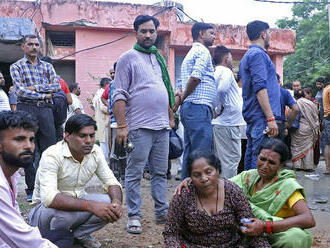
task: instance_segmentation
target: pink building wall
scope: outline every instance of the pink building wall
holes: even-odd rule
[[[91,76],[98,78],[104,77],[108,77],[109,70],[113,65],[122,53],[132,48],[133,47],[135,40],[134,34],[121,41],[119,46],[116,44],[112,44],[88,51],[76,54],[76,81],[80,84],[81,90],[81,98],[83,99],[92,98],[98,87],[98,82],[92,79]],[[76,32],[76,52],[87,47],[91,47],[100,44],[116,39],[128,33],[126,32],[103,30],[92,30],[78,29]],[[84,107],[90,114],[89,105],[85,104]]]
[[[16,1],[0,0],[0,16],[17,17],[30,17],[36,9],[33,19],[40,30],[41,35],[45,38],[46,30],[54,30],[63,31],[67,30],[74,31],[76,35],[75,48],[55,48],[57,55],[52,58],[57,59],[73,51],[77,51],[113,40],[133,31],[133,23],[136,16],[140,14],[147,14],[151,15],[164,9],[163,7],[145,5],[89,1],[87,0],[42,0],[39,10],[32,2]],[[75,60],[75,77],[82,90],[82,98],[87,113],[91,114],[86,98],[91,98],[97,89],[97,82],[92,80],[88,73],[96,77],[105,77],[110,68],[120,55],[132,47],[135,41],[135,36],[133,32],[129,37],[115,43],[85,52],[79,53],[66,60]],[[157,17],[161,24],[158,30],[164,37],[164,46],[161,52],[167,61],[171,79],[174,83],[175,65],[175,56],[184,55],[190,48],[192,43],[191,30],[192,23],[177,22],[175,9],[162,11]],[[240,59],[248,48],[249,42],[245,30],[245,26],[227,25],[214,25],[216,32],[215,45],[223,45],[231,48],[235,59]],[[276,29],[271,29],[271,36],[269,53],[278,73],[282,76],[283,72],[283,56],[294,52],[295,44],[295,31]],[[66,26],[63,23],[76,22],[82,19],[96,27]]]

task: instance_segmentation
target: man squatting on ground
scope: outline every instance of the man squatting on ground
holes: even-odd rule
[[[40,161],[40,165],[37,171],[33,200],[37,205],[31,210],[29,222],[34,226],[38,226],[42,232],[46,230],[55,231],[65,229],[71,231],[76,241],[84,247],[95,248],[101,247],[101,244],[89,234],[100,229],[110,222],[111,223],[120,219],[123,213],[122,204],[122,194],[121,185],[114,176],[107,163],[99,146],[94,144],[95,140],[96,122],[90,117],[84,114],[78,114],[69,118],[65,125],[65,129],[64,140],[48,148],[43,154]],[[85,190],[88,183],[95,174],[100,179],[107,194],[88,194]]]

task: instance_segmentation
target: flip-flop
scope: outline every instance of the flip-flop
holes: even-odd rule
[[[167,219],[167,216],[162,216],[164,217],[160,217],[156,218],[156,224],[158,225],[165,224]]]
[[[330,176],[330,172],[323,172],[323,174],[328,176],[329,174]]]
[[[142,232],[142,227],[139,219],[128,219],[127,224],[127,225],[126,229],[128,233],[135,234],[141,234]]]

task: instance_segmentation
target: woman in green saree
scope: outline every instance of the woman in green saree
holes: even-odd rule
[[[252,236],[267,235],[271,246],[275,248],[311,248],[313,240],[311,233],[304,229],[315,227],[315,220],[305,201],[305,194],[302,186],[298,183],[292,170],[282,169],[284,162],[290,158],[289,150],[283,142],[277,139],[268,139],[260,145],[257,165],[257,169],[245,171],[230,179],[239,186],[247,197],[251,205],[255,218],[249,218],[253,222],[249,224],[243,224],[247,229],[242,229],[242,233]],[[189,184],[189,180],[185,180],[179,185],[177,189],[184,187]]]

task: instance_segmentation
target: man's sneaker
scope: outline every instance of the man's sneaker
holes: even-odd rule
[[[27,195],[26,201],[28,202],[32,202],[32,194],[28,194],[30,195]]]
[[[87,235],[79,238],[75,238],[75,242],[83,247],[88,248],[99,248],[101,247],[101,243],[96,239],[92,236],[91,235]]]

